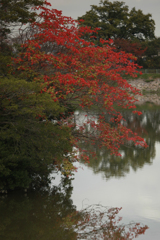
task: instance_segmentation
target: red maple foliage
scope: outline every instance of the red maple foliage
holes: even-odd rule
[[[105,146],[114,154],[119,155],[118,150],[121,144],[128,142],[132,142],[143,147],[147,146],[143,139],[124,126],[123,122],[124,120],[120,112],[116,107],[128,109],[135,108],[135,104],[136,100],[135,95],[140,94],[139,90],[131,86],[125,79],[125,74],[135,76],[137,66],[132,60],[136,58],[130,54],[122,52],[116,52],[112,41],[107,41],[101,40],[102,46],[96,46],[92,43],[88,42],[81,38],[84,33],[91,34],[94,32],[88,27],[80,27],[76,21],[69,17],[63,16],[61,11],[55,9],[51,9],[44,6],[39,6],[34,9],[40,12],[36,22],[30,24],[30,37],[22,44],[20,53],[14,60],[16,72],[20,73],[28,79],[41,83],[41,93],[46,92],[52,96],[53,101],[57,102],[67,110],[71,106],[76,108],[80,107],[86,112],[92,109],[98,110],[100,114],[95,118],[87,118],[87,121],[79,126],[73,121],[71,112],[67,118],[62,115],[59,124],[66,124],[71,128],[74,138],[74,145],[81,138],[87,141],[99,141],[100,146]],[[94,134],[85,131],[88,124],[94,130]],[[110,115],[110,120],[106,121],[106,114]]]
[[[71,221],[72,217],[75,228],[75,230],[78,234],[76,239],[93,239],[95,240],[104,239],[131,240],[145,233],[148,228],[148,226],[133,222],[129,224],[124,224],[120,223],[122,219],[121,217],[118,217],[119,211],[123,208],[108,208],[98,204],[96,205],[92,205],[87,207],[79,212],[78,211],[79,218],[73,218],[74,216],[68,216],[68,217]],[[75,219],[79,220],[77,221],[79,222],[75,222]]]
[[[131,40],[123,39],[115,39],[114,42],[115,48],[116,46],[117,51],[123,51],[127,53],[131,53],[138,58],[141,58],[144,54],[147,49],[146,47],[144,50],[139,42],[132,42]]]

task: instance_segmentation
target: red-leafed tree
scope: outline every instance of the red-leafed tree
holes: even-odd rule
[[[115,46],[118,52],[119,51],[125,51],[127,53],[131,53],[138,58],[141,58],[144,54],[147,48],[144,49],[140,43],[138,42],[132,42],[131,40],[123,39],[115,39],[114,42]]]
[[[122,76],[127,75],[134,75],[136,72],[137,65],[132,62],[136,58],[130,54],[122,52],[116,52],[112,41],[107,41],[101,40],[102,46],[95,46],[94,43],[86,41],[81,38],[85,33],[90,34],[97,30],[92,30],[88,27],[80,27],[76,21],[69,17],[63,17],[61,11],[40,6],[34,9],[40,11],[39,16],[35,22],[31,23],[29,33],[29,39],[24,42],[21,46],[21,50],[14,60],[12,68],[16,77],[20,77],[28,81],[40,83],[41,89],[40,94],[46,93],[52,96],[53,102],[57,103],[65,109],[57,118],[52,113],[44,112],[43,119],[52,119],[52,121],[60,126],[66,125],[70,128],[73,135],[72,144],[76,145],[80,139],[93,142],[98,141],[101,146],[105,146],[114,154],[119,155],[118,150],[122,144],[128,142],[145,147],[147,146],[143,139],[135,134],[123,124],[124,120],[118,109],[130,108],[135,108],[135,104],[136,100],[135,95],[140,94],[138,90],[130,85]],[[95,117],[88,117],[86,121],[78,125],[74,120],[73,110],[79,108],[83,109],[86,113],[89,111],[97,110],[99,114]],[[106,114],[111,117],[106,118]]]

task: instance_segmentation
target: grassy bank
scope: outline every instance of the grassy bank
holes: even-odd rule
[[[145,73],[139,74],[138,72],[137,77],[126,76],[125,74],[124,78],[128,80],[128,79],[132,80],[137,79],[142,79],[146,81],[147,82],[153,81],[158,78],[160,79],[160,73]]]

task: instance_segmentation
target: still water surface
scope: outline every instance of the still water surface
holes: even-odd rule
[[[77,232],[70,226],[74,225],[68,216],[73,215],[75,212],[93,204],[99,204],[110,207],[123,207],[118,216],[123,216],[122,223],[128,223],[133,221],[142,223],[148,225],[149,228],[144,235],[139,236],[138,239],[143,240],[159,240],[160,238],[160,143],[160,110],[152,110],[148,111],[143,111],[143,115],[138,117],[125,112],[126,124],[140,135],[145,138],[149,146],[146,150],[130,147],[131,148],[122,147],[121,152],[122,158],[112,156],[108,155],[106,149],[99,149],[95,146],[97,154],[97,160],[92,159],[88,165],[84,165],[83,162],[76,164],[79,168],[72,181],[64,180],[59,184],[60,176],[53,180],[51,189],[44,189],[41,191],[35,191],[28,193],[14,193],[0,198],[0,240],[43,240],[58,239],[56,240],[74,239],[78,239]],[[92,150],[90,145],[82,145],[81,148]]]
[[[91,161],[88,166],[83,166],[83,171],[81,168],[76,174],[73,183],[74,190],[72,195],[73,203],[80,209],[88,204],[100,203],[105,206],[122,207],[120,214],[123,218],[123,221],[127,223],[132,220],[136,222],[140,222],[148,225],[149,228],[143,236],[139,236],[138,239],[143,239],[147,240],[151,239],[156,240],[160,239],[160,186],[159,188],[160,180],[160,110],[155,110],[153,111],[143,111],[143,115],[139,117],[131,115],[126,112],[124,115],[126,119],[126,124],[140,135],[144,137],[149,147],[145,150],[133,148],[127,148],[123,147],[121,150],[122,158],[108,156],[107,152],[105,149],[97,151],[98,161]]]

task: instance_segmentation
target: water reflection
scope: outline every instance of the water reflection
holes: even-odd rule
[[[34,191],[29,193],[25,196],[21,193],[14,193],[5,198],[1,198],[0,203],[0,239],[11,240],[33,240],[37,239],[42,240],[55,239],[62,240],[67,240],[76,239],[76,235],[75,231],[71,228],[66,227],[69,222],[67,216],[74,213],[76,209],[70,197],[72,193],[72,187],[70,182],[66,183],[64,179],[61,184],[57,187],[53,187],[52,189],[44,189],[41,191]]]
[[[143,114],[140,116],[133,114],[130,112],[125,111],[122,113],[126,121],[123,122],[123,124],[132,130],[145,139],[149,148],[143,149],[139,147],[135,147],[131,145],[126,143],[127,146],[122,146],[120,150],[122,157],[118,157],[109,154],[108,150],[105,148],[100,148],[98,143],[94,145],[90,144],[86,144],[84,140],[79,143],[81,149],[87,152],[96,152],[96,157],[93,157],[90,153],[90,163],[88,163],[88,166],[93,169],[94,173],[99,173],[100,171],[107,180],[113,176],[118,178],[124,176],[130,172],[130,168],[137,172],[137,169],[144,167],[145,164],[152,164],[154,158],[156,154],[155,145],[156,142],[160,142],[160,110],[155,110],[153,111],[143,111]],[[106,121],[109,121],[109,117],[110,116],[106,115]]]
[[[134,233],[134,235],[144,233],[147,227],[140,228],[138,224],[132,231],[126,232],[126,226],[119,224],[117,216],[120,209],[116,208],[109,209],[99,205],[90,206],[78,212],[71,199],[73,189],[71,180],[67,178],[63,178],[60,185],[49,188],[45,187],[41,190],[24,193],[15,193],[8,196],[1,196],[0,201],[0,240],[37,240],[45,240],[56,239],[60,240],[93,239],[129,239],[128,234]],[[143,149],[131,146],[127,147],[123,146],[121,150],[122,157],[111,156],[105,148],[99,149],[98,142],[96,145],[86,144],[81,140],[80,147],[88,152],[92,151],[96,151],[96,158],[92,157],[88,166],[96,173],[101,172],[107,180],[113,176],[119,178],[128,174],[132,168],[136,172],[139,168],[143,168],[146,164],[151,165],[156,156],[156,143],[160,141],[160,109],[153,111],[143,111],[143,115],[139,116],[134,115],[125,111],[123,115],[126,120],[124,124],[135,131],[144,138],[149,146],[147,149]],[[107,184],[102,192],[101,200],[105,198],[104,192],[106,191],[107,199],[111,199],[113,206],[121,206],[124,202],[125,207],[129,205],[127,209],[127,213],[134,208],[136,201],[138,212],[142,212],[141,216],[146,216],[151,209],[155,218],[155,212],[158,216],[159,202],[157,192],[152,186],[156,186],[157,178],[154,179],[155,171],[152,175],[151,172],[143,173],[143,179],[136,174],[137,182],[137,186],[135,182],[135,176],[129,185],[135,186],[136,192],[130,193],[125,184],[124,189],[115,186],[118,182],[111,184],[111,191]],[[141,178],[143,191],[147,189],[151,186],[152,191],[148,198],[144,195],[137,195],[137,187],[140,183]],[[99,194],[100,185],[96,188],[95,181],[91,178],[85,180],[85,184],[91,187],[87,181],[92,183],[94,195]],[[153,200],[154,206],[158,206],[154,209],[149,206],[148,200]],[[85,192],[84,181],[84,173],[82,173],[81,183]],[[146,182],[149,175],[152,176],[152,181]],[[79,188],[77,190],[82,195]],[[116,204],[112,201],[116,199]],[[134,213],[131,211],[131,217]],[[157,199],[157,205],[156,204],[155,199]],[[131,196],[132,200],[128,198]],[[94,180],[97,182],[97,178]],[[140,200],[140,206],[138,204]]]
[[[120,219],[117,215],[121,209],[117,208],[107,208],[97,204],[98,205],[89,206],[81,211],[77,212],[75,207],[71,199],[72,189],[73,191],[71,180],[67,178],[62,178],[60,185],[52,187],[52,189],[43,189],[38,191],[34,191],[27,193],[19,192],[11,194],[8,196],[1,196],[0,201],[0,239],[11,240],[36,240],[34,239],[43,240],[52,240],[50,239],[65,240],[90,239],[117,239],[122,240],[132,239],[136,236],[144,233],[148,227],[134,223],[126,225],[119,224]]]

